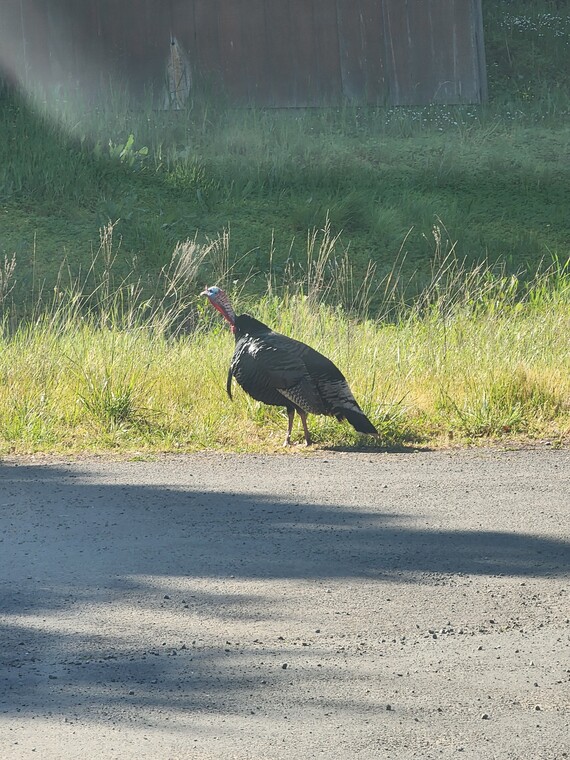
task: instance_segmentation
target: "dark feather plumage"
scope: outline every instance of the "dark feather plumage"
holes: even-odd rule
[[[283,406],[287,409],[289,422],[286,444],[290,443],[290,437],[295,411],[301,416],[307,445],[311,441],[305,417],[309,413],[335,416],[339,421],[346,420],[359,432],[377,436],[377,430],[362,411],[355,399],[344,376],[331,360],[305,344],[276,332],[263,323],[247,314],[236,316],[225,293],[218,288],[212,287],[204,292],[231,325],[236,340],[236,344],[227,379],[227,392],[231,399],[232,376],[252,398],[269,405]]]

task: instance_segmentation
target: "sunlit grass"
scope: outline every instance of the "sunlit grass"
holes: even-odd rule
[[[434,229],[435,255],[441,257],[428,287],[411,299],[396,271],[391,278],[378,278],[373,268],[357,288],[347,260],[341,265],[330,226],[308,237],[305,271],[285,279],[270,272],[264,296],[252,300],[232,282],[230,273],[219,270],[215,280],[232,291],[239,310],[248,311],[280,331],[306,342],[330,357],[344,371],[359,402],[381,432],[379,442],[362,436],[331,418],[312,417],[310,423],[317,446],[353,445],[384,446],[443,445],[451,439],[467,442],[479,439],[548,437],[561,442],[570,432],[570,272],[556,263],[526,281],[482,266],[468,271],[452,254],[441,253],[441,230]],[[0,452],[104,450],[139,451],[192,451],[210,449],[246,451],[277,450],[283,440],[286,420],[283,410],[258,404],[237,388],[233,404],[225,394],[226,375],[234,340],[219,316],[198,297],[198,283],[211,268],[210,253],[217,262],[228,261],[228,234],[203,249],[192,242],[176,250],[172,264],[164,269],[153,298],[144,297],[133,280],[112,287],[112,229],[101,235],[108,256],[89,278],[90,289],[78,280],[61,289],[50,306],[43,303],[17,325],[11,322],[7,307],[0,347]]]

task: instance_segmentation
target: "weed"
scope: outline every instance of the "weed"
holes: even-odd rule
[[[135,138],[131,132],[125,142],[116,144],[110,139],[108,143],[108,156],[112,161],[116,160],[133,170],[138,170],[142,169],[150,151],[146,145],[136,150],[134,146]],[[100,143],[96,143],[94,150],[94,154],[97,159],[101,159],[105,155],[103,148]]]
[[[5,255],[3,265],[0,261],[0,313],[4,313],[8,303],[8,298],[15,285],[14,277],[16,266],[16,258],[14,253],[12,256]]]

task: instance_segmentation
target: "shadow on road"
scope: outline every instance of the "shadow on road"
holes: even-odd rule
[[[47,703],[54,712],[85,714],[90,706],[128,701],[130,706],[161,703],[173,709],[209,709],[213,694],[223,695],[260,686],[256,670],[232,672],[232,663],[239,654],[223,641],[218,652],[200,648],[198,619],[217,617],[231,629],[232,621],[261,620],[268,615],[267,599],[263,599],[263,581],[278,579],[322,583],[354,579],[408,584],[422,581],[426,574],[509,576],[536,578],[563,576],[570,566],[570,542],[525,533],[482,530],[457,531],[422,528],[392,507],[389,494],[378,494],[378,504],[357,508],[272,498],[266,494],[242,494],[150,486],[100,483],[84,479],[79,469],[0,464],[1,543],[0,634],[3,641],[0,672],[5,688],[0,688],[0,712],[39,712]],[[73,619],[80,609],[114,609],[117,604],[130,604],[134,621],[139,609],[156,611],[157,619],[166,614],[179,618],[185,635],[177,641],[156,641],[156,646],[136,650],[128,630],[104,629],[76,632]],[[256,584],[253,591],[224,590],[226,579]],[[277,600],[269,610],[274,623],[282,614]],[[248,655],[255,657],[254,645]]]

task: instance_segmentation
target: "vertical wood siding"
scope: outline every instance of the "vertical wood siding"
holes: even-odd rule
[[[391,102],[396,105],[412,105],[418,103],[446,103],[479,102],[486,96],[482,31],[481,3],[476,0],[387,0],[383,0],[388,76],[390,87]]]
[[[49,82],[75,82],[96,89],[111,77],[124,77],[136,91],[151,85],[156,89],[162,88],[171,36],[175,36],[191,61],[194,86],[220,91],[234,103],[282,107],[300,107],[343,103],[409,105],[431,103],[481,102],[487,96],[482,31],[481,0],[131,0],[117,4],[116,0],[2,0],[0,7],[0,72]]]

